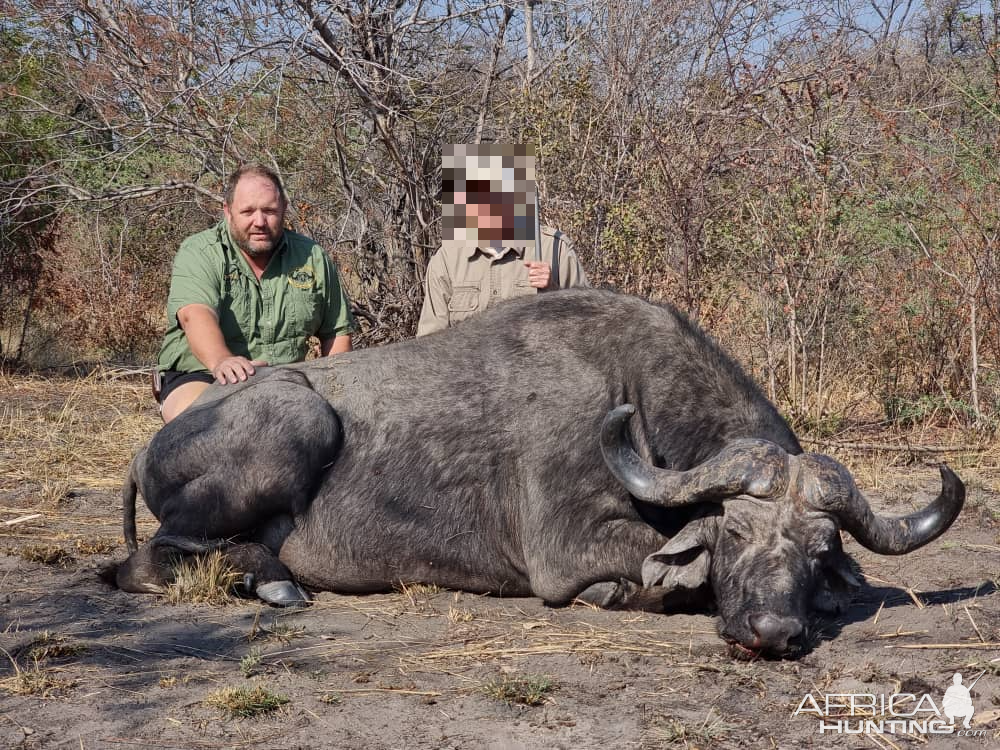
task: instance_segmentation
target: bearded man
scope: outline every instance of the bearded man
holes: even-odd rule
[[[157,396],[165,423],[184,411],[211,383],[234,384],[253,376],[256,367],[302,361],[306,356],[311,335],[319,339],[321,356],[350,351],[354,321],[334,263],[313,240],[284,228],[287,199],[278,174],[262,165],[247,165],[235,171],[228,180],[223,206],[224,218],[218,224],[183,241],[175,258],[167,307],[168,326],[158,359],[160,385]]]

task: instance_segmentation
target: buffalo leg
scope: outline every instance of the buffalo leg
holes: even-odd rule
[[[313,390],[302,373],[281,370],[261,373],[247,386],[237,386],[214,401],[198,402],[162,428],[133,466],[132,476],[149,508],[161,523],[161,534],[198,539],[222,539],[250,533],[266,519],[279,514],[298,515],[307,509],[328,467],[336,457],[342,439],[339,419],[327,400]]]
[[[687,590],[679,590],[675,587],[652,586],[644,587],[630,580],[624,578],[617,581],[605,581],[592,584],[576,596],[576,600],[610,610],[626,610],[662,613],[690,607],[693,603],[692,592]]]
[[[170,546],[155,544],[152,540],[141,546],[123,562],[117,566],[115,573],[115,582],[120,590],[135,593],[153,593],[162,594],[174,579],[174,570],[184,557],[183,550]]]
[[[561,605],[570,601],[592,584],[618,581],[622,579],[637,581],[642,579],[643,550],[655,550],[663,546],[668,540],[644,521],[619,519],[606,523],[581,523],[572,527],[571,533],[564,536],[559,545],[554,545],[546,534],[531,534],[525,540],[525,565],[529,575],[531,590],[550,604]],[[538,528],[544,528],[544,523],[538,522]]]
[[[176,568],[186,556],[202,554],[215,550],[221,551],[225,563],[237,572],[244,582],[244,588],[254,593],[265,602],[279,606],[302,606],[310,600],[308,594],[295,583],[289,570],[268,547],[258,543],[243,543],[209,542],[180,537],[156,536],[119,565],[115,574],[115,582],[121,590],[136,593],[164,593],[167,586],[174,581]]]
[[[250,583],[246,588],[252,590],[263,601],[278,606],[302,606],[309,602],[309,595],[296,584],[290,571],[267,546],[257,543],[241,543],[224,550],[227,563],[244,576],[244,580]]]

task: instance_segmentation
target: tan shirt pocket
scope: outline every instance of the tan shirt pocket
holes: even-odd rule
[[[464,285],[455,287],[448,303],[449,316],[451,323],[459,322],[476,314],[480,308],[480,285]]]
[[[525,278],[516,280],[512,286],[507,296],[512,298],[536,294],[538,290],[534,287],[532,287],[529,281]]]

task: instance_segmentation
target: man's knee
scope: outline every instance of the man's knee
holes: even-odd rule
[[[185,410],[209,387],[210,383],[200,382],[188,382],[177,387],[167,395],[161,406],[161,413],[164,423],[169,422]]]

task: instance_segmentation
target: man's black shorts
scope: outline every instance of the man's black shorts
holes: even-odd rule
[[[193,382],[201,382],[209,384],[215,382],[215,377],[209,372],[184,372],[168,370],[161,373],[161,390],[159,396],[159,403],[163,404],[166,399],[173,390],[186,383]]]

